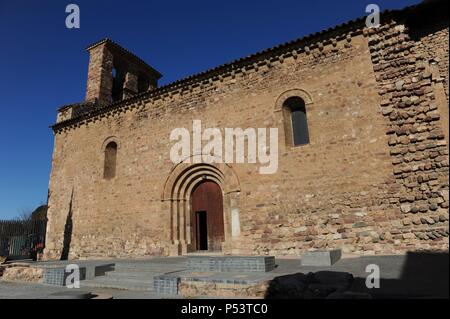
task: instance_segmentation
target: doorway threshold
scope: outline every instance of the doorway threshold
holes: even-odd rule
[[[219,251],[197,251],[193,252],[190,252],[184,255],[187,256],[225,256],[225,254],[223,252]]]

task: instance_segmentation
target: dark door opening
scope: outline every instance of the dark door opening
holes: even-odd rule
[[[222,251],[222,243],[224,240],[224,227],[223,204],[223,200],[221,188],[213,181],[205,180],[196,186],[191,196],[191,211],[192,231],[191,235],[192,243],[192,250]]]
[[[206,211],[199,211],[197,212],[196,213],[196,217],[197,239],[197,250],[208,250],[208,230],[207,215]]]

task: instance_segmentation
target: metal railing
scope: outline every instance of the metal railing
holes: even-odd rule
[[[30,259],[36,260],[38,254],[43,252],[45,245],[45,240],[47,220],[27,220],[23,221],[11,220],[0,220],[0,256],[9,258],[7,260]]]

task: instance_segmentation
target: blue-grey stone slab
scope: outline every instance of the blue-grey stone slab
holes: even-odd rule
[[[188,257],[188,269],[192,271],[204,271],[227,272],[269,272],[275,268],[275,257],[271,256],[213,256],[193,255]]]
[[[160,276],[156,276],[153,278],[153,282],[154,288],[155,293],[165,295],[177,295],[178,293],[178,289],[180,281],[180,278],[176,276],[166,275],[162,275]]]
[[[340,260],[342,253],[340,249],[336,249],[334,250],[320,250],[307,252],[302,255],[301,260],[301,266],[330,266]]]
[[[43,279],[43,283],[50,285],[59,286],[65,286],[66,284],[66,280],[70,272],[67,272],[65,267],[57,267],[53,268],[44,268]],[[80,274],[80,280],[85,280],[86,278],[86,267],[81,267],[79,268]]]

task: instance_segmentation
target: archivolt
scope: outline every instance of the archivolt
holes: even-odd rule
[[[211,180],[217,183],[225,194],[227,194],[240,191],[239,181],[231,166],[227,164],[219,164],[215,163],[209,164],[205,163],[191,164],[182,162],[173,167],[165,183],[161,200],[188,200],[192,189],[199,183],[204,180]]]
[[[297,89],[291,89],[281,94],[277,99],[275,103],[275,111],[281,111],[283,107],[284,102],[289,98],[294,96],[298,96],[304,100],[306,106],[313,103],[313,101],[311,96],[306,90],[295,88]]]
[[[110,136],[104,140],[101,147],[102,151],[105,151],[107,145],[111,142],[115,142],[117,146],[117,148],[120,148],[119,138],[115,136]]]
[[[186,160],[183,162],[175,165],[170,172],[168,177],[165,183],[161,198],[164,207],[170,211],[170,239],[172,246],[170,255],[180,255],[196,249],[192,245],[192,241],[191,198],[191,194],[194,188],[200,183],[205,180],[209,180],[218,184],[223,193],[223,200],[225,236],[225,241],[230,240],[232,235],[231,216],[231,211],[237,204],[240,190],[239,181],[231,166],[227,164],[207,163],[201,163],[191,164]]]

